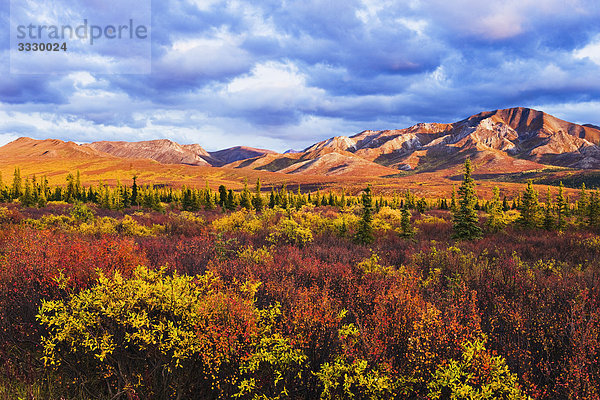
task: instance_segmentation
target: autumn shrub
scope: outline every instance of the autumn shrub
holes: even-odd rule
[[[157,268],[161,266],[167,266],[174,269],[183,274],[194,275],[204,273],[210,261],[216,258],[215,240],[213,236],[204,233],[200,235],[192,237],[171,237],[167,236],[147,237],[137,237],[136,241],[148,260],[148,265]]]
[[[490,353],[485,347],[485,338],[464,342],[462,355],[459,360],[450,360],[438,368],[428,386],[430,399],[470,399],[492,399],[515,400],[525,400],[529,399],[521,390],[518,384],[517,376],[510,371],[502,357]]]
[[[93,211],[89,207],[84,204],[74,204],[70,211],[70,214],[73,219],[79,222],[87,222],[93,220],[95,215]]]
[[[389,207],[382,207],[377,214],[376,213],[373,219],[373,228],[376,230],[381,230],[385,231],[398,229],[400,227],[402,219],[402,214],[401,210],[393,209]]]
[[[285,243],[298,246],[303,247],[312,242],[313,238],[312,232],[307,228],[303,227],[295,221],[291,219],[282,219],[274,228],[274,230],[269,237],[269,241],[273,243]]]
[[[24,226],[14,226],[0,232],[0,367],[9,380],[21,374],[27,374],[32,377],[36,377],[39,363],[37,354],[41,332],[35,316],[42,299],[58,299],[88,287],[96,278],[96,269],[108,272],[118,270],[127,275],[137,265],[146,263],[145,257],[132,240],[109,237],[88,237],[47,230],[41,231]],[[58,285],[57,278],[62,275],[68,282],[68,287],[62,288]]]
[[[169,213],[167,222],[165,224],[165,232],[170,235],[197,236],[202,232],[206,223],[204,219],[200,216],[191,212],[183,211],[177,214]]]
[[[240,232],[255,233],[263,228],[263,224],[254,211],[247,211],[243,209],[242,210],[226,215],[213,221],[212,224],[213,228],[218,232]]]
[[[156,236],[164,231],[164,226],[155,224],[151,227],[147,227],[138,223],[138,222],[129,215],[125,215],[122,220],[117,223],[114,229],[119,233],[126,236]]]
[[[65,300],[44,301],[37,317],[48,333],[43,340],[45,364],[55,368],[91,393],[99,394],[104,393],[113,398],[133,397],[174,398],[188,397],[192,393],[203,398],[211,398],[234,393],[240,360],[249,351],[256,324],[252,303],[253,289],[246,285],[236,291],[231,291],[221,286],[219,279],[210,273],[200,276],[166,275],[164,270],[150,270],[139,266],[128,280],[117,272],[110,276],[100,275],[97,284]],[[241,292],[249,287],[247,297]]]
[[[339,335],[345,349],[331,362],[324,363],[316,374],[323,388],[320,398],[328,400],[358,399],[381,400],[394,398],[395,386],[394,379],[384,371],[380,371],[377,365],[370,365],[368,361],[364,359],[353,357],[345,351],[347,347],[351,347],[360,337],[360,332],[357,326],[353,324],[346,324],[340,328]]]

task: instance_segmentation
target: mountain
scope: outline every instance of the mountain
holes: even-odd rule
[[[41,141],[22,137],[0,149],[0,156],[52,158],[56,159],[115,158],[123,160],[153,160],[161,164],[222,167],[230,171],[239,170],[244,173],[276,172],[289,175],[345,177],[390,177],[402,175],[402,171],[427,172],[449,171],[444,176],[455,174],[468,156],[474,161],[477,172],[481,174],[510,173],[546,169],[550,166],[577,169],[600,169],[600,127],[591,124],[579,125],[562,120],[540,111],[520,107],[482,112],[455,123],[422,123],[403,129],[377,131],[367,130],[352,136],[336,136],[316,143],[299,152],[290,151],[281,154],[268,150],[239,146],[209,153],[198,144],[181,145],[167,139],[138,142],[97,142],[82,145],[50,139]]]
[[[25,137],[21,137],[12,142],[0,147],[0,158],[7,158],[11,157],[28,158],[58,159],[63,158],[74,158],[78,159],[83,158],[110,157],[110,155],[98,150],[77,144],[73,142],[66,142],[56,139],[37,140]]]
[[[335,171],[335,162],[344,162],[353,157],[395,170],[433,171],[455,167],[463,163],[467,157],[473,158],[482,172],[516,172],[553,166],[586,169],[600,169],[600,128],[592,125],[579,125],[564,121],[543,112],[526,108],[512,108],[479,113],[464,120],[449,124],[431,123],[421,123],[405,129],[377,131],[367,130],[350,137],[338,136],[319,142],[305,149],[300,157],[293,157],[289,154],[285,154],[266,163],[262,159],[248,160],[236,167],[264,168],[287,173],[303,173],[302,166],[311,159],[313,163],[328,164],[329,169],[320,169],[327,175]],[[375,174],[375,167],[361,163],[358,168],[372,168]],[[339,157],[325,156],[331,153],[342,155],[344,161]],[[294,168],[294,164],[300,164],[300,168]]]
[[[275,152],[270,150],[258,149],[249,147],[241,146],[234,147],[210,153],[210,157],[212,157],[215,166],[220,166],[231,163],[237,161],[262,156],[268,154],[278,154]]]
[[[85,145],[86,147],[116,156],[116,157],[133,159],[151,159],[164,164],[183,164],[201,166],[208,166],[211,164],[202,157],[210,155],[198,145],[191,145],[183,146],[166,139],[160,140],[143,141],[141,142],[105,141],[95,142]]]

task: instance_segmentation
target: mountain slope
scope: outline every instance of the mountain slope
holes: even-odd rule
[[[305,153],[325,150],[348,152],[370,161],[397,169],[404,170],[427,167],[435,169],[446,168],[462,163],[467,156],[480,158],[499,166],[503,163],[511,169],[532,168],[548,165],[576,168],[600,168],[600,129],[592,125],[579,125],[570,123],[536,110],[524,108],[513,108],[502,110],[483,112],[452,124],[419,124],[402,130],[365,131],[351,137],[339,136],[317,143],[305,149]],[[516,162],[525,159],[528,163]]]
[[[74,158],[78,159],[83,158],[110,157],[110,155],[99,150],[82,145],[79,145],[73,142],[66,142],[56,139],[37,140],[26,137],[22,137],[1,147],[0,148],[0,157],[5,158],[19,157],[20,158],[46,158],[50,159],[69,158]]]
[[[316,143],[299,152],[276,153],[272,151],[240,146],[209,153],[198,144],[181,145],[166,139],[141,142],[99,142],[83,145],[55,140],[38,141],[24,137],[0,148],[0,154],[21,157],[70,158],[117,157],[124,160],[149,159],[162,164],[223,167],[227,169],[276,172],[291,175],[362,177],[397,176],[401,171],[432,172],[457,170],[467,157],[472,158],[479,173],[509,173],[545,169],[549,166],[579,169],[600,169],[600,128],[594,125],[579,125],[562,120],[540,111],[524,107],[482,112],[455,123],[421,123],[405,129],[376,131],[368,130],[352,136],[336,136]]]
[[[214,152],[210,152],[210,157],[214,160],[212,165],[220,166],[231,163],[237,161],[244,160],[257,157],[268,154],[278,154],[275,152],[270,150],[258,149],[249,147],[241,146],[238,146]]]
[[[118,157],[124,158],[151,159],[164,164],[183,164],[199,166],[209,166],[210,164],[201,156],[207,154],[199,145],[183,146],[166,139],[156,140],[138,142],[108,141],[94,142],[85,146]]]

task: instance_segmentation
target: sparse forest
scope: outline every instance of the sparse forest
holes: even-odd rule
[[[159,186],[137,179],[115,185],[84,186],[75,170],[62,186],[49,186],[45,177],[22,176],[17,167],[11,179],[0,176],[0,399],[568,399],[600,399],[600,193],[582,186],[577,196],[568,196],[562,185],[538,191],[529,181],[518,196],[506,197],[499,186],[490,198],[478,198],[469,160],[461,183],[444,198],[420,197],[409,191],[381,195],[376,187],[368,187],[359,195],[281,187],[263,188],[260,181],[246,183],[243,190]]]

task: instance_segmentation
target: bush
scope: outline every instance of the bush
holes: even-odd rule
[[[429,399],[484,399],[525,400],[529,398],[523,394],[519,388],[516,375],[511,373],[502,357],[490,354],[485,347],[485,338],[466,342],[463,346],[463,353],[460,361],[451,360],[445,365],[440,367],[435,373],[432,381],[429,385]]]
[[[261,220],[257,218],[255,213],[251,211],[240,210],[215,220],[212,223],[214,229],[218,232],[244,232],[253,234],[258,232],[263,227]]]
[[[168,399],[186,397],[191,393],[204,398],[216,397],[219,392],[231,395],[235,388],[234,384],[240,360],[250,349],[251,339],[256,329],[255,313],[251,300],[224,288],[219,280],[210,273],[195,277],[175,275],[169,276],[162,270],[154,271],[138,266],[131,279],[125,279],[117,272],[111,278],[101,274],[96,285],[64,301],[43,301],[37,318],[48,333],[43,342],[45,363],[58,369],[88,391],[97,395],[103,393],[115,398],[138,396]],[[252,285],[245,285],[253,297]]]
[[[274,243],[285,243],[303,247],[313,241],[313,236],[310,230],[301,226],[293,220],[288,219],[284,219],[275,227],[275,231],[269,236],[269,240]]]

